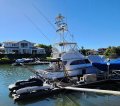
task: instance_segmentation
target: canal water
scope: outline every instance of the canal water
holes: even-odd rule
[[[0,65],[0,106],[120,106],[120,96],[106,95],[94,93],[75,92],[67,93],[63,93],[48,97],[43,99],[34,97],[34,99],[23,101],[15,103],[9,94],[8,85],[15,82],[15,81],[20,80],[28,79],[30,76],[35,75],[27,69],[24,68],[20,66],[19,67],[15,66],[7,65]],[[37,65],[35,66],[30,66],[31,68],[36,69],[43,69],[47,67],[47,65]]]

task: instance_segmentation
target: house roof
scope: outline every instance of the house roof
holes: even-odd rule
[[[26,42],[35,44],[35,43],[25,40],[21,40],[23,41],[19,41],[18,43],[22,42]]]
[[[17,41],[4,41],[6,42],[2,42],[5,43],[17,43]]]
[[[19,41],[6,41],[2,43],[15,43],[26,42],[36,44],[34,43],[26,40],[23,40]]]

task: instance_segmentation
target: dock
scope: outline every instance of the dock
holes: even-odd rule
[[[120,97],[120,91],[117,89],[120,88],[120,80],[119,79],[113,80],[115,79],[109,79],[107,80],[103,80],[90,83],[86,84],[80,84],[76,85],[72,84],[74,85],[67,84],[63,84],[63,86],[61,83],[61,88],[69,91],[75,91],[88,92],[99,93],[104,94],[119,95]]]

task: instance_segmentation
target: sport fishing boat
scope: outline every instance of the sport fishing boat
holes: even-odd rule
[[[52,55],[50,67],[44,70],[37,70],[37,71],[42,77],[50,79],[55,79],[62,78],[66,76],[77,76],[85,74],[94,73],[96,73],[96,69],[95,69],[87,58],[83,55],[81,53],[78,48],[77,43],[73,42],[73,35],[71,35],[67,25],[65,22],[65,17],[63,17],[60,13],[56,18],[56,23],[55,23],[57,26],[57,31],[55,32],[59,33],[60,39],[60,41],[59,42],[54,44],[52,50]],[[70,40],[67,39],[69,38]]]

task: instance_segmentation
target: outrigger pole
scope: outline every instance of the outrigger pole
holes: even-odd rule
[[[100,93],[106,94],[119,95],[120,97],[120,91],[118,91],[106,90],[94,89],[84,88],[70,87],[64,87],[64,89],[68,90],[81,91],[87,92]]]

